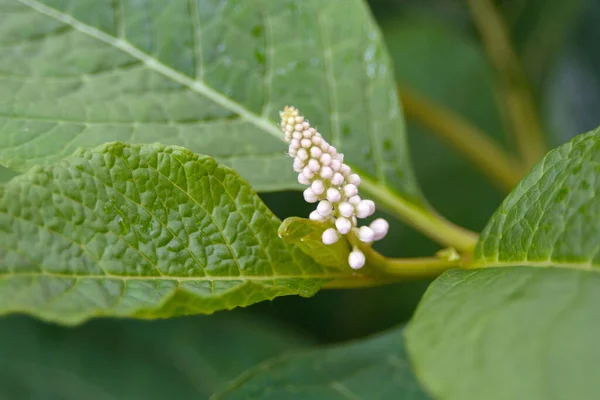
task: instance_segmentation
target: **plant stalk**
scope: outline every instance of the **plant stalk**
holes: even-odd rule
[[[501,145],[492,139],[468,121],[442,106],[428,99],[405,88],[400,88],[400,94],[405,114],[433,132],[465,156],[467,160],[480,169],[501,190],[508,192],[516,185],[525,173],[524,168],[520,165],[520,161],[502,149]]]
[[[517,56],[510,43],[508,31],[498,11],[491,0],[467,0],[469,5],[476,25],[481,35],[484,47],[492,64],[496,71],[499,82],[500,97],[503,101],[507,116],[513,132],[518,150],[527,169],[531,169],[545,154],[547,149],[536,108],[526,75]]]

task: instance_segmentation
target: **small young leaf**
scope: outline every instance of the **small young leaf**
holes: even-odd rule
[[[596,367],[600,354],[598,339],[600,335],[600,272],[562,268],[505,267],[469,271],[453,270],[445,273],[430,286],[406,331],[407,348],[415,367],[415,373],[438,400],[491,400],[524,399],[530,400],[597,399],[600,392],[600,373]]]
[[[0,366],[0,384],[3,399],[33,399],[56,400],[101,399],[136,400],[143,399],[206,399],[218,390],[222,390],[243,371],[284,352],[308,347],[309,341],[266,319],[232,312],[199,317],[180,318],[161,321],[96,320],[75,328],[65,328],[21,317],[11,317],[0,320],[0,352],[2,359]]]
[[[260,399],[265,400],[291,398],[322,399],[383,399],[423,400],[430,399],[417,383],[405,355],[403,329],[397,330],[362,341],[298,354],[279,357],[267,361],[255,368],[249,370],[234,381],[229,389],[214,396],[213,399]]]
[[[319,264],[330,267],[348,269],[349,244],[343,237],[335,243],[331,245],[325,245],[322,240],[322,235],[325,229],[332,227],[332,224],[303,218],[291,217],[284,220],[279,228],[278,232],[279,236],[289,243],[297,245],[302,251],[311,257]]]
[[[296,294],[311,297],[327,279],[348,275],[338,270],[332,271],[316,263],[295,246],[287,244],[277,236],[278,220],[266,207],[246,182],[230,169],[219,164],[209,157],[196,155],[182,148],[159,145],[128,145],[113,143],[91,150],[82,150],[55,166],[37,167],[0,187],[0,313],[25,312],[47,319],[67,323],[75,323],[96,315],[127,316],[146,318],[166,317],[183,314],[204,313],[246,305],[283,295]]]
[[[484,266],[505,265],[543,265],[570,266],[577,268],[591,268],[600,265],[600,197],[600,128],[596,130],[576,137],[569,142],[548,153],[544,158],[505,200],[491,219],[481,236],[475,254],[474,261],[476,265]]]

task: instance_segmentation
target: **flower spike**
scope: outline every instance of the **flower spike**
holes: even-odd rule
[[[375,202],[360,198],[358,189],[361,182],[360,176],[352,172],[350,167],[344,163],[344,155],[326,141],[294,107],[287,106],[280,114],[281,120],[280,126],[285,135],[285,140],[289,145],[288,154],[294,158],[293,167],[298,174],[298,182],[309,187],[304,192],[304,199],[310,203],[317,203],[316,210],[311,213],[310,218],[314,220],[331,221],[336,228],[329,228],[323,234],[322,240],[325,245],[335,244],[341,235],[349,234],[352,229],[357,227],[357,218],[365,218],[371,216],[375,211]],[[361,241],[367,243],[382,239],[387,233],[390,225],[383,219],[379,218],[372,222],[370,226],[362,226],[358,232],[358,236]],[[350,254],[348,262],[352,269],[361,269],[365,263],[365,256],[357,247]]]

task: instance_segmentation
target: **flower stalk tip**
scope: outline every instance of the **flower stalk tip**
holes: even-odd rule
[[[338,241],[341,235],[350,234],[354,229],[360,241],[368,243],[384,238],[390,226],[383,218],[376,219],[368,226],[357,227],[358,219],[367,218],[375,212],[375,202],[359,197],[360,176],[352,171],[350,167],[344,163],[344,155],[326,141],[294,107],[287,106],[280,113],[281,120],[280,127],[284,133],[286,142],[289,143],[288,154],[294,158],[293,168],[298,174],[298,182],[309,187],[303,192],[304,199],[309,203],[317,203],[316,210],[310,213],[309,219],[330,222],[336,227],[326,229],[322,236],[323,243],[329,245]],[[349,266],[354,269],[362,269],[366,260],[362,251],[354,247],[348,258]]]

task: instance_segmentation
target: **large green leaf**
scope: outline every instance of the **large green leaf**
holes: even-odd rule
[[[403,330],[397,330],[362,341],[296,354],[286,355],[269,360],[243,374],[233,382],[229,389],[214,396],[214,399],[336,399],[385,399],[422,400],[429,399],[417,383],[405,355]]]
[[[0,43],[3,55],[0,62],[0,163],[22,172],[34,164],[54,162],[81,146],[91,146],[110,141],[145,143],[160,141],[212,156],[239,171],[258,191],[298,187],[277,123],[279,110],[288,103],[299,107],[334,145],[346,154],[346,160],[372,181],[391,186],[409,199],[418,200],[421,196],[414,180],[405,144],[403,121],[393,82],[393,71],[379,33],[363,0],[300,0],[282,1],[260,0],[174,0],[166,3],[125,0],[0,0]]]
[[[482,266],[516,264],[539,265],[567,265],[579,268],[589,268],[598,264],[600,260],[600,226],[597,222],[600,218],[600,202],[597,197],[600,191],[600,129],[579,136],[550,152],[515,189],[506,199],[491,219],[482,234],[475,253],[475,263]]]
[[[97,315],[133,316],[142,318],[165,317],[181,314],[206,313],[250,304],[282,295],[295,294],[310,296],[329,278],[344,275],[341,271],[329,270],[317,264],[300,250],[278,238],[277,229],[280,223],[245,182],[232,170],[219,164],[209,157],[196,155],[182,148],[159,145],[128,145],[113,143],[91,150],[79,150],[71,157],[55,166],[39,167],[13,179],[0,190],[0,313],[26,312],[51,320],[72,323]]]
[[[600,336],[600,276],[597,272],[562,268],[506,267],[464,271],[456,270],[448,272],[434,282],[428,290],[406,332],[407,346],[417,375],[438,400],[499,400],[516,399],[539,400],[561,400],[565,399],[596,400],[600,391],[600,373],[596,365],[600,355],[598,340]]]
[[[0,399],[61,400],[102,399],[205,399],[218,390],[225,388],[229,382],[246,369],[282,352],[307,347],[307,340],[263,318],[249,318],[236,312],[205,317],[182,318],[165,321],[93,321],[77,328],[66,328],[54,326],[21,317],[0,319]]]

